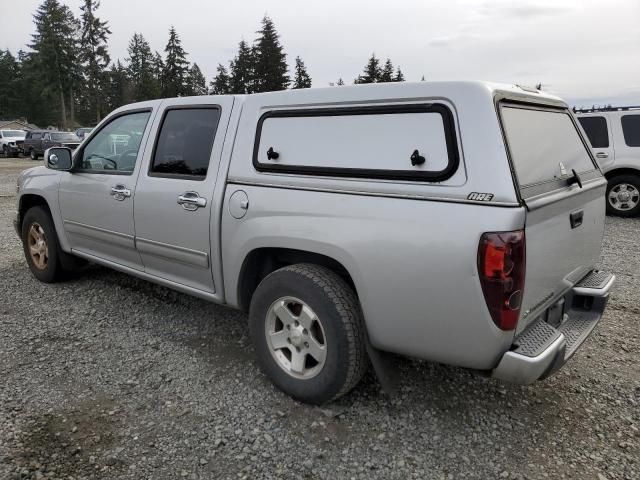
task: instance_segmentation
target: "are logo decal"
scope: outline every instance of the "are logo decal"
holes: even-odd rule
[[[492,200],[494,196],[494,194],[490,193],[485,193],[473,192],[468,195],[467,199],[470,200],[479,201],[483,201],[488,202]]]

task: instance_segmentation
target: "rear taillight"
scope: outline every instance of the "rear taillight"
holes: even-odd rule
[[[512,330],[516,328],[519,316],[524,286],[525,272],[525,236],[523,230],[508,232],[498,232],[484,233],[480,240],[478,254],[478,271],[481,284],[486,303],[495,324],[502,330]]]

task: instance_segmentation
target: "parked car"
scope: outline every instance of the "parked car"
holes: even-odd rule
[[[5,157],[18,156],[22,151],[26,132],[22,130],[12,130],[4,129],[0,131],[0,150]]]
[[[613,215],[628,217],[640,214],[640,106],[610,107],[579,110],[574,110],[589,140],[598,162],[608,181],[607,197],[607,212]]]
[[[78,128],[75,132],[75,134],[79,139],[83,140],[87,134],[88,134],[94,129],[90,127],[80,127],[82,128]]]
[[[208,96],[150,101],[122,107],[109,115],[79,149],[50,148],[44,166],[28,170],[18,178],[16,230],[23,241],[26,261],[34,276],[44,282],[56,281],[82,258],[183,292],[249,312],[248,327],[260,366],[279,388],[303,402],[324,403],[348,392],[362,378],[370,359],[377,372],[389,372],[386,351],[481,371],[499,379],[525,384],[550,376],[569,360],[600,320],[615,276],[597,269],[604,227],[606,182],[567,104],[554,96],[513,86],[471,82],[419,82],[290,91],[243,96]],[[114,138],[126,137],[127,148],[113,152]]]
[[[73,150],[82,142],[74,133],[44,130],[35,130],[27,133],[24,142],[24,152],[29,155],[32,160],[36,160],[43,154],[46,149],[56,146],[62,146],[67,147]]]

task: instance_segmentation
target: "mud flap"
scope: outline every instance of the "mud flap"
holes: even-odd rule
[[[368,355],[382,389],[384,393],[390,397],[396,396],[399,390],[400,382],[398,369],[392,354],[374,348],[370,343],[368,335],[366,335],[366,347]]]

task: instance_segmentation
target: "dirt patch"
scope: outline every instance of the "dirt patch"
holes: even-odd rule
[[[23,478],[40,478],[44,475],[54,478],[61,478],[94,475],[98,472],[112,476],[126,465],[111,449],[117,439],[121,421],[118,417],[114,402],[104,399],[85,402],[70,410],[48,412],[40,416],[29,417],[16,436],[15,450],[12,456],[14,465]]]

